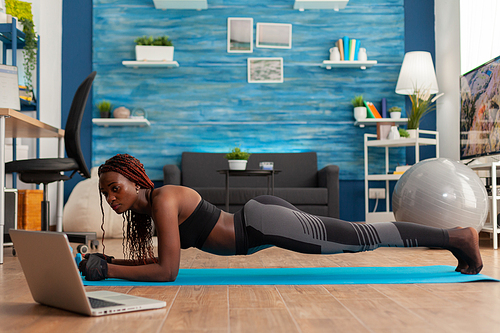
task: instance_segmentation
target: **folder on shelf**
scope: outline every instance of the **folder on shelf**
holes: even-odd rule
[[[371,111],[375,118],[382,118],[382,117],[376,108],[373,103],[369,102],[367,102],[368,105]]]
[[[350,48],[349,50],[350,45],[349,38],[346,36],[343,37],[344,56],[344,60],[349,60]]]
[[[375,118],[375,117],[372,112],[367,102],[365,101],[362,102],[364,103],[367,110],[367,118]]]

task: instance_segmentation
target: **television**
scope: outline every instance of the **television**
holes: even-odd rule
[[[460,91],[461,101],[460,124],[460,160],[471,159],[484,156],[500,154],[500,115],[499,111],[500,101],[500,55],[484,64],[460,76]]]

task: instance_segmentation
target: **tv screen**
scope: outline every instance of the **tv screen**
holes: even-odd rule
[[[500,99],[500,56],[464,74],[460,78],[461,100],[460,131],[460,159],[466,159],[494,154],[500,154],[500,115],[499,111]]]

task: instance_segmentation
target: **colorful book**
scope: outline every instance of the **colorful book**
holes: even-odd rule
[[[354,59],[355,60],[357,61],[358,60],[358,56],[360,45],[360,40],[356,40],[356,44],[355,48]]]
[[[367,102],[365,101],[362,102],[364,103],[367,110],[367,118],[375,118],[375,117],[372,112]]]
[[[387,118],[387,102],[386,98],[382,98],[381,103],[381,109],[382,113],[381,114],[383,118]]]
[[[375,118],[382,118],[382,117],[376,108],[373,103],[369,102],[367,102],[368,105],[371,111]]]
[[[344,53],[343,40],[341,39],[340,38],[337,42],[337,46],[339,49],[340,56],[340,60],[343,61],[344,59]]]
[[[354,60],[356,45],[356,39],[350,39],[349,52],[349,60],[352,61]]]
[[[348,60],[350,52],[349,47],[350,46],[349,39],[347,36],[344,36],[343,38],[344,56],[344,60]]]

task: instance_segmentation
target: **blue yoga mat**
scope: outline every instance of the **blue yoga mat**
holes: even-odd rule
[[[89,281],[83,280],[84,285],[89,286],[168,286],[191,285],[311,285],[334,284],[398,284],[421,283],[450,283],[484,281],[500,281],[481,274],[475,275],[465,275],[454,271],[454,266],[439,266],[393,267],[324,267],[302,268],[247,268],[243,269],[235,268],[211,269],[181,269],[176,280],[172,282],[141,282],[118,279],[108,279],[101,281]]]

